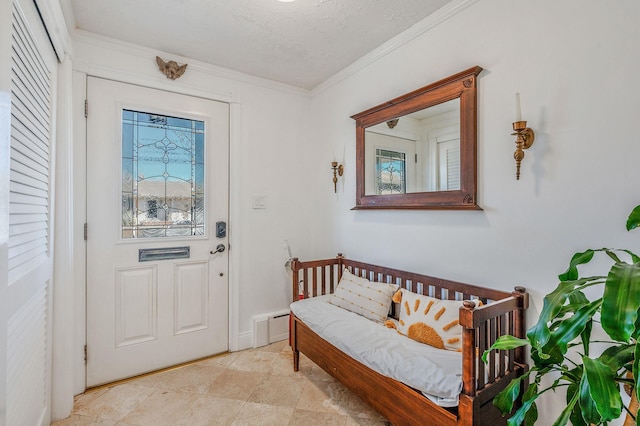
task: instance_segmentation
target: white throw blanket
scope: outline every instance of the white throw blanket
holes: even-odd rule
[[[422,392],[434,402],[443,407],[456,406],[462,387],[462,361],[460,352],[438,349],[408,338],[391,329],[364,317],[328,303],[330,295],[300,300],[291,304],[291,311],[313,331],[325,340],[352,358],[385,376],[390,377]]]

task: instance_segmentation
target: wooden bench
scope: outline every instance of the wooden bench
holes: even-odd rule
[[[506,420],[492,403],[495,395],[513,379],[522,375],[527,369],[524,350],[492,351],[486,366],[480,358],[485,350],[501,335],[509,334],[519,337],[525,337],[525,311],[528,306],[528,295],[524,288],[518,287],[511,293],[393,269],[347,259],[340,254],[336,258],[303,262],[294,257],[291,267],[293,272],[292,299],[307,298],[333,293],[345,268],[355,275],[379,282],[392,283],[414,292],[442,299],[457,300],[480,299],[484,305],[477,308],[473,302],[465,302],[459,311],[459,322],[463,329],[462,342],[462,372],[463,388],[457,408],[443,408],[434,403],[417,391],[396,380],[382,375],[348,356],[320,337],[292,313],[291,318],[290,341],[294,357],[294,370],[298,372],[300,352],[341,382],[395,425],[492,425],[506,424]],[[398,318],[397,307],[392,307],[391,316]]]

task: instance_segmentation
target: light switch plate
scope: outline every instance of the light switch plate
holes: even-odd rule
[[[253,209],[266,209],[266,195],[264,194],[253,194],[252,199],[252,203]]]

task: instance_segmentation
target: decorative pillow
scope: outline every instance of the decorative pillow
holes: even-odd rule
[[[345,268],[340,281],[329,303],[363,316],[377,322],[384,322],[387,318],[391,303],[391,298],[398,289],[398,285],[372,282],[365,278],[356,276],[351,273]]]
[[[463,301],[443,300],[414,293],[401,288],[393,297],[393,301],[400,304],[400,313],[398,322],[386,321],[385,325],[390,328],[394,328],[403,335],[420,342],[442,349],[461,351],[462,328],[459,324],[459,309]],[[476,304],[480,304],[480,300],[474,300]]]

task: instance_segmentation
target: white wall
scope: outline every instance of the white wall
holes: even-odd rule
[[[635,74],[640,65],[637,45],[640,40],[640,1],[620,0],[613,4],[596,0],[537,1],[515,0],[481,0],[404,46],[336,84],[317,91],[312,100],[312,149],[309,155],[318,159],[310,173],[314,179],[316,214],[309,221],[314,224],[312,238],[315,256],[329,256],[341,251],[351,258],[507,290],[523,284],[533,295],[528,324],[532,325],[541,308],[542,296],[557,284],[557,275],[565,269],[572,254],[587,248],[621,247],[640,252],[640,233],[627,233],[623,227],[630,209],[640,203],[640,166],[640,142],[634,125],[638,122],[640,87]],[[476,64],[485,69],[479,76],[478,131],[479,202],[484,211],[351,211],[355,203],[355,126],[349,116]],[[536,132],[535,145],[525,153],[520,181],[515,181],[514,142],[511,126],[515,116],[514,93],[521,92],[523,117]],[[330,145],[346,145],[345,183],[336,197],[329,189]],[[551,424],[563,404],[561,397],[554,406],[549,397],[542,407],[540,424]]]

